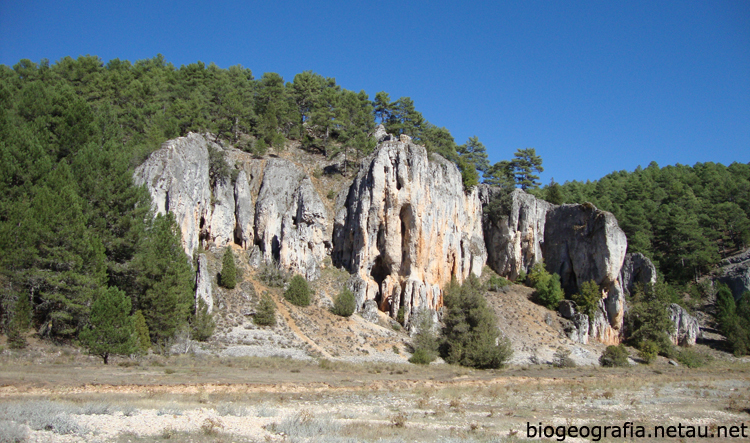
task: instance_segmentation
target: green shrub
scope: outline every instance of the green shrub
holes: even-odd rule
[[[398,309],[396,321],[400,324],[403,325],[405,320],[405,314],[404,307],[402,306]]]
[[[527,272],[526,274],[525,270],[521,269],[518,274],[517,278],[516,278],[515,282],[521,284],[521,283],[525,283],[527,278]]]
[[[211,315],[208,311],[208,307],[203,299],[199,297],[197,309],[190,322],[191,330],[191,337],[196,340],[201,341],[206,341],[214,332],[216,325]]]
[[[655,342],[651,340],[644,340],[639,347],[639,357],[643,360],[648,364],[652,363],[656,358],[659,352],[659,345]]]
[[[708,354],[699,352],[689,349],[683,349],[678,351],[676,357],[677,361],[689,368],[695,368],[702,367],[708,364],[713,361],[713,357]]]
[[[284,293],[284,298],[289,301],[289,302],[298,306],[309,306],[311,301],[311,292],[307,280],[300,275],[296,275],[291,278],[288,288]]]
[[[225,249],[222,264],[222,270],[220,276],[220,282],[223,287],[230,289],[234,289],[236,285],[236,274],[237,272],[233,254],[230,246]]]
[[[276,305],[268,294],[263,294],[256,310],[256,313],[254,317],[254,324],[262,326],[276,326]]]
[[[334,314],[344,317],[349,317],[354,313],[356,306],[356,302],[355,298],[353,294],[350,290],[346,289],[340,292],[334,301],[334,304],[331,310]]]
[[[619,346],[613,346],[611,345],[606,348],[599,360],[601,366],[608,367],[625,367],[629,366],[628,357],[629,355],[627,350],[624,345],[620,344]]]
[[[428,310],[422,309],[414,317],[411,321],[412,328],[417,329],[412,339],[411,348],[413,355],[409,361],[416,364],[428,364],[436,359],[438,355],[439,343],[434,331],[434,325],[432,313]]]
[[[329,190],[327,194],[327,198],[330,200],[334,200],[336,196],[336,195],[335,191],[331,189],[332,190]]]
[[[589,318],[593,318],[593,315],[597,308],[599,302],[602,298],[602,294],[598,286],[595,281],[591,280],[582,284],[581,284],[579,293],[573,295],[572,299],[576,304],[580,312],[589,316]]]
[[[487,283],[488,290],[496,292],[505,287],[510,286],[511,282],[505,278],[497,275],[492,275]]]
[[[551,274],[547,271],[542,262],[538,262],[532,268],[525,279],[526,285],[536,289],[535,295],[536,301],[551,310],[556,310],[559,304],[564,298],[564,293],[561,287],[559,274]]]
[[[449,363],[478,368],[501,368],[512,355],[512,348],[507,337],[502,336],[496,325],[496,318],[487,304],[481,285],[475,276],[471,275],[462,286],[455,282],[451,282],[444,292],[444,300],[446,311],[444,318],[443,337],[439,350],[442,357]]]
[[[630,331],[630,342],[636,347],[640,349],[643,342],[648,341],[655,343],[658,348],[658,353],[668,357],[674,355],[674,348],[669,335],[674,329],[674,325],[669,316],[668,308],[672,298],[669,285],[665,283],[660,283],[644,287],[638,287],[634,292],[630,300],[631,306],[626,315],[625,320],[626,331]]]
[[[135,331],[137,338],[137,343],[140,353],[146,353],[151,345],[150,337],[148,329],[145,318],[141,310],[137,310],[133,315],[134,321]]]
[[[435,360],[435,356],[424,349],[417,349],[409,359],[409,363],[426,365],[430,363]]]

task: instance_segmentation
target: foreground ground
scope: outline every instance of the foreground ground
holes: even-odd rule
[[[545,365],[512,367],[493,371],[475,371],[443,364],[426,367],[395,363],[354,364],[323,359],[303,361],[278,358],[228,358],[185,356],[166,358],[151,355],[140,360],[118,359],[106,366],[72,348],[51,346],[47,349],[21,353],[5,350],[0,356],[0,441],[60,442],[134,442],[166,440],[204,442],[284,441],[345,442],[374,441],[389,442],[412,441],[526,441],[527,425],[622,426],[627,421],[651,431],[655,425],[694,426],[713,434],[722,426],[750,425],[750,363],[714,361],[709,367],[697,369],[669,366],[665,361],[622,369],[593,367],[558,369]],[[691,438],[669,438],[664,441],[696,441]],[[564,441],[591,441],[587,439],[567,437]],[[599,441],[624,441],[610,436]],[[654,441],[648,438],[631,441]]]

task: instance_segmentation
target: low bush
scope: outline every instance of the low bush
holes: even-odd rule
[[[628,356],[629,356],[628,352],[624,345],[620,344],[619,346],[615,346],[611,345],[606,348],[599,360],[601,366],[608,367],[625,367],[629,366]]]
[[[497,275],[492,275],[488,281],[487,284],[489,291],[496,292],[500,290],[505,287],[510,286],[511,282],[505,278]]]
[[[331,309],[331,312],[338,316],[347,317],[351,316],[354,312],[356,307],[356,302],[355,298],[353,294],[350,290],[346,289],[340,292],[334,301],[334,305]]]
[[[683,349],[678,351],[676,357],[677,361],[689,368],[696,368],[705,366],[713,361],[713,357],[708,354],[700,352],[695,351],[691,349]]]
[[[288,288],[284,293],[284,298],[292,304],[303,307],[310,305],[311,299],[311,291],[308,283],[306,279],[300,275],[296,275],[291,278]]]

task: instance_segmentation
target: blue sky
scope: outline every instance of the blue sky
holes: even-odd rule
[[[0,4],[0,64],[13,65],[23,58],[55,61],[65,56],[97,55],[105,61],[116,58],[134,61],[161,54],[177,67],[200,60],[226,68],[237,63],[252,70],[257,79],[265,72],[277,72],[290,82],[296,73],[309,70],[335,79],[345,88],[370,94],[386,90],[392,99],[409,95],[429,122],[449,129],[459,144],[474,134],[486,145],[492,162],[511,158],[516,149],[534,147],[544,160],[542,182],[595,179],[615,170],[631,170],[655,161],[660,165],[706,162],[750,162],[750,1],[522,1],[515,2],[381,1],[127,1],[123,2],[2,0]]]

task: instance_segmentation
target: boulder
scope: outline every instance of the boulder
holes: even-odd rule
[[[330,249],[331,244],[327,232],[327,212],[321,199],[315,191],[309,178],[292,163],[282,159],[270,159],[266,164],[265,170],[255,209],[255,231],[256,239],[266,263],[276,262],[286,269],[302,274],[309,280],[316,279],[319,275],[320,265]]]
[[[543,258],[542,249],[545,231],[546,215],[555,206],[517,188],[511,192],[501,214],[483,214],[483,230],[488,256],[487,263],[495,272],[504,277],[515,281],[521,271],[526,272],[536,263],[541,262]],[[503,192],[500,188],[483,185],[479,187],[481,201],[485,209],[490,204],[491,200],[498,197]]]
[[[568,338],[577,343],[583,344],[587,344],[589,340],[589,319],[587,315],[575,312],[569,320],[563,320],[563,331]]]
[[[211,277],[208,268],[207,258],[205,254],[202,253],[197,255],[196,291],[195,296],[196,306],[198,306],[198,300],[201,299],[206,303],[209,314],[212,312],[214,303],[213,301]]]
[[[571,300],[564,300],[559,303],[558,310],[563,317],[567,319],[572,319],[576,313],[576,307],[577,307],[575,302]]]
[[[368,300],[376,300],[379,307],[395,318],[400,308],[405,307],[405,321],[420,308],[437,309],[442,305],[442,287],[453,278],[461,282],[471,274],[480,275],[486,256],[481,224],[481,205],[476,187],[468,193],[464,192],[461,175],[454,164],[434,154],[429,161],[426,149],[403,137],[398,141],[388,141],[381,144],[376,151],[364,160],[341,208],[337,213],[334,225],[332,258],[335,265],[344,267],[357,276],[354,286],[358,309]]]
[[[625,294],[630,295],[634,290],[637,283],[644,286],[656,284],[657,274],[655,266],[647,257],[640,253],[627,253],[625,257],[620,273],[620,278]]]
[[[670,317],[675,326],[674,332],[669,336],[674,345],[685,346],[691,346],[695,345],[696,341],[701,335],[700,327],[697,319],[689,314],[685,309],[676,303],[672,303],[668,308]]]
[[[547,212],[542,249],[547,271],[560,275],[562,286],[568,296],[577,293],[582,283],[592,280],[600,287],[602,294],[601,308],[594,317],[591,330],[592,336],[606,344],[617,344],[622,330],[624,315],[624,295],[620,280],[620,273],[624,260],[627,247],[626,236],[611,213],[599,210],[590,203],[576,205],[564,205],[553,208]],[[602,315],[603,323],[599,320],[598,315]]]

